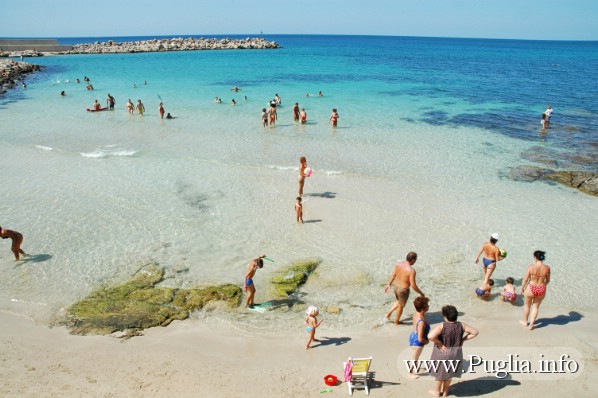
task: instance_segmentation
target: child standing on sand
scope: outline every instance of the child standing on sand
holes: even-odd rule
[[[493,279],[489,279],[488,282],[484,282],[480,287],[475,290],[476,295],[480,298],[484,300],[486,300],[489,298],[492,287],[494,283]]]
[[[300,196],[296,198],[295,210],[297,219],[297,222],[301,222],[303,224],[304,222],[302,216],[302,199]]]
[[[309,333],[309,337],[306,345],[306,349],[309,349],[313,341],[317,341],[315,337],[316,328],[321,324],[323,320],[318,321],[317,316],[319,315],[319,311],[318,307],[312,305],[307,308],[306,313],[308,315],[305,321],[306,325],[307,332]]]
[[[514,280],[511,276],[506,279],[506,283],[503,289],[501,295],[501,301],[508,301],[512,304],[514,303],[517,297],[517,295],[515,292]]]

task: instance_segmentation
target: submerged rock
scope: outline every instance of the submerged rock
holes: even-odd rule
[[[311,272],[313,272],[322,261],[321,259],[305,259],[307,260],[302,260],[291,263],[289,266],[282,269],[271,279],[276,294],[281,297],[285,297],[293,293],[302,285],[306,282]]]
[[[591,195],[598,196],[598,173],[579,171],[557,171],[545,176],[547,178],[565,185],[581,190],[581,191]]]
[[[578,189],[583,192],[594,196],[598,196],[598,173],[585,171],[558,171],[532,166],[526,166],[522,165],[511,169],[503,175],[516,181],[532,182],[539,180],[548,180],[557,182],[570,187]]]
[[[87,297],[75,303],[67,309],[66,318],[62,323],[68,327],[73,334],[108,334],[129,329],[134,329],[138,330],[156,326],[166,326],[174,320],[186,319],[192,311],[200,309],[209,302],[215,300],[221,300],[227,302],[230,307],[238,306],[241,296],[241,288],[235,285],[227,284],[191,289],[179,289],[155,287],[164,277],[164,269],[154,264],[146,267],[140,271],[128,282],[115,286],[103,287],[93,292]]]
[[[520,165],[509,170],[505,175],[507,177],[513,180],[517,181],[532,182],[541,179],[548,174],[552,173],[554,171],[549,169],[532,166]]]

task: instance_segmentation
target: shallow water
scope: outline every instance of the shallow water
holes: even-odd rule
[[[204,52],[47,57],[33,60],[48,69],[28,79],[28,88],[15,90],[0,100],[1,226],[22,231],[31,260],[15,264],[6,240],[0,250],[0,308],[44,320],[103,282],[124,280],[145,263],[155,261],[168,268],[170,277],[163,284],[184,287],[225,282],[241,283],[248,260],[264,252],[276,260],[257,274],[258,301],[267,296],[267,279],[276,268],[296,259],[321,256],[322,266],[297,297],[301,303],[342,307],[334,325],[373,326],[393,300],[382,292],[394,263],[412,249],[420,254],[416,266],[420,288],[432,298],[432,308],[450,302],[461,308],[482,308],[502,303],[481,303],[471,297],[482,276],[473,256],[493,231],[501,232],[500,246],[510,253],[494,273],[497,293],[508,275],[520,282],[535,249],[545,250],[554,275],[544,306],[590,310],[598,304],[590,289],[597,259],[591,243],[598,221],[598,199],[559,185],[517,182],[504,177],[513,166],[537,165],[522,153],[548,151],[564,158],[556,167],[595,169],[598,105],[595,85],[582,84],[598,73],[597,43],[522,42],[514,41],[359,37],[281,36],[282,50]],[[217,310],[203,314],[252,330],[293,328],[302,320],[301,304],[284,313],[255,314]],[[298,158],[304,154],[315,173],[305,182],[304,225],[295,224],[293,208],[297,191]],[[260,126],[260,111],[277,92],[284,100],[275,129]],[[108,92],[117,99],[115,112],[85,113],[96,98],[104,102]],[[552,127],[544,134],[539,133],[539,115],[549,100],[555,109]],[[144,101],[148,114],[129,116],[123,108],[128,98]],[[307,109],[309,124],[301,127],[292,122],[292,103]],[[157,110],[160,100],[177,119],[160,121]],[[331,129],[328,120],[332,107],[340,109],[339,129]],[[95,91],[73,81],[90,75]],[[233,94],[229,89],[236,84],[244,90]],[[224,104],[213,104],[214,95],[223,98]],[[570,154],[584,154],[582,163]]]

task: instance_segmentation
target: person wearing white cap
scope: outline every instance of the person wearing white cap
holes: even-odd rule
[[[482,270],[483,270],[485,276],[484,279],[484,283],[488,283],[488,281],[492,274],[495,268],[498,261],[502,260],[500,249],[495,245],[499,239],[499,234],[495,232],[491,234],[489,242],[485,242],[482,247],[479,251],[475,259],[475,263],[478,264],[480,255],[484,253]]]

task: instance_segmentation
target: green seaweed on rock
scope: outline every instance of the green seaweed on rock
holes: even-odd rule
[[[174,320],[182,320],[187,318],[192,311],[203,308],[209,301],[218,300],[227,302],[230,307],[238,306],[241,298],[241,288],[235,285],[227,284],[190,289],[180,289],[166,288],[154,286],[164,278],[164,269],[155,264],[142,268],[130,281],[119,285],[103,287],[94,291],[87,297],[75,303],[67,309],[67,317],[63,323],[70,329],[72,334],[110,334],[114,332],[130,329],[143,329],[156,326],[166,326]]]
[[[274,290],[279,297],[286,297],[290,294],[294,293],[298,288],[306,282],[311,272],[315,270],[322,261],[321,259],[306,259],[293,262],[288,266],[279,270],[271,280]]]

